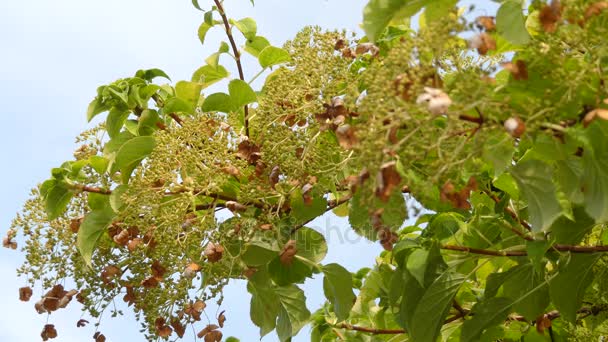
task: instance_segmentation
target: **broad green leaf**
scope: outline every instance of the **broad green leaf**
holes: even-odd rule
[[[204,65],[198,69],[194,72],[191,81],[194,82],[198,82],[203,84],[203,89],[229,76],[228,72],[223,66],[219,65],[216,67],[209,65]]]
[[[223,93],[215,93],[206,97],[201,108],[203,112],[214,112],[212,111],[228,113],[232,112],[234,107],[230,95]]]
[[[155,110],[147,109],[144,110],[139,118],[138,127],[137,132],[138,130],[138,135],[142,136],[151,135],[158,129],[157,124],[161,121],[157,111]]]
[[[492,164],[494,172],[494,177],[499,177],[512,163],[514,150],[513,139],[508,134],[504,133],[496,136],[490,136],[485,143],[483,149],[483,158]]]
[[[409,333],[412,341],[436,341],[439,335],[445,319],[452,305],[455,296],[466,277],[458,273],[451,271],[444,271],[430,286],[425,292],[418,304],[414,313]]]
[[[195,8],[201,11],[204,11],[200,6],[198,2],[198,0],[192,0],[192,3]]]
[[[136,137],[125,142],[120,148],[117,153],[114,164],[114,168],[121,170],[124,182],[124,177],[128,178],[133,169],[146,157],[152,152],[156,144],[154,136],[143,136],[141,137]]]
[[[472,310],[473,314],[471,319],[465,321],[462,328],[461,339],[462,342],[479,341],[479,338],[485,329],[489,328],[498,324],[502,324],[510,312],[512,303],[512,299],[501,297],[495,297],[480,302],[475,305]]]
[[[257,58],[258,58],[261,51],[265,48],[270,45],[269,41],[264,37],[260,36],[257,36],[253,38],[248,40],[247,41],[245,45],[244,50],[252,55]]]
[[[241,257],[244,263],[249,266],[258,266],[265,265],[277,256],[279,252],[279,250],[270,245],[266,243],[254,241],[247,246]]]
[[[96,97],[89,105],[87,111],[87,121],[91,121],[95,116],[110,109],[107,105],[103,104],[100,98]]]
[[[363,29],[370,41],[375,42],[391,21],[400,17],[408,17],[413,15],[425,6],[433,1],[429,0],[370,0],[363,11]]]
[[[211,25],[206,22],[202,22],[198,29],[198,36],[201,43],[202,44],[204,45],[205,40],[207,32],[211,29],[212,25]]]
[[[254,19],[250,18],[243,18],[243,19],[236,21],[231,21],[231,22],[243,35],[247,40],[251,40],[255,38],[256,37],[257,29],[257,25]]]
[[[334,311],[339,322],[347,319],[354,304],[356,298],[352,288],[352,276],[350,272],[338,264],[333,263],[323,266],[322,270],[325,276],[323,282],[323,287],[326,298],[333,304]]]
[[[227,43],[222,41],[219,50],[211,55],[207,58],[205,60],[207,64],[213,67],[218,67],[219,65],[219,59],[222,54],[229,52],[229,47]]]
[[[45,208],[49,221],[56,219],[64,213],[69,203],[73,196],[73,194],[64,184],[58,183],[49,190],[48,191],[45,197]]]
[[[124,184],[122,184],[113,189],[111,194],[109,197],[109,202],[110,206],[114,211],[118,213],[123,207],[124,206],[124,202],[122,198],[123,194],[128,190],[128,185]]]
[[[157,77],[162,77],[171,80],[169,76],[162,70],[157,68],[152,68],[154,69],[143,70],[139,70],[137,71],[135,76],[144,79],[148,81],[152,81],[153,79]]]
[[[327,244],[324,236],[315,230],[307,227],[302,227],[295,233],[294,239],[296,242],[297,255],[309,260],[314,263],[320,263],[325,257],[328,250]]]
[[[573,215],[574,221],[569,218],[562,216],[555,221],[551,227],[550,231],[552,239],[555,243],[576,245],[580,243],[588,233],[590,233],[596,223],[586,212],[583,207],[573,207]]]
[[[538,160],[530,159],[518,163],[512,170],[511,174],[517,182],[522,196],[526,201],[528,205],[528,210],[533,231],[537,232],[547,230],[551,225],[562,213],[562,208],[557,199],[555,183],[553,181],[553,170],[551,166]]]
[[[496,15],[496,24],[498,33],[513,44],[520,45],[527,44],[530,40],[530,36],[525,26],[525,20],[523,13],[521,1],[515,0],[507,0],[499,8]]]
[[[259,62],[262,67],[265,68],[276,65],[284,63],[291,61],[291,58],[289,54],[286,50],[277,47],[271,46],[266,46],[260,53],[258,57]]]
[[[593,267],[601,256],[601,252],[594,254],[570,254],[569,257],[565,257],[560,260],[560,266],[558,270],[559,273],[551,281],[549,287],[551,299],[553,303],[564,319],[574,324],[576,323],[576,313],[580,308],[586,291],[594,277]]]
[[[139,123],[137,120],[131,119],[126,121],[124,126],[126,130],[135,136],[138,136],[139,134],[138,130],[139,128]]]
[[[250,280],[247,285],[247,290],[252,295],[250,307],[250,318],[253,323],[260,328],[260,336],[262,337],[266,335],[274,329],[276,325],[276,320],[280,309],[281,309],[279,300],[274,290],[274,288],[266,284],[261,284]]]
[[[595,120],[585,131],[588,141],[583,158],[583,182],[582,187],[584,195],[584,200],[586,209],[590,216],[599,222],[608,222],[608,181],[608,122],[601,120]]]
[[[520,192],[517,183],[511,174],[507,173],[503,173],[493,181],[493,185],[497,188],[503,191],[507,194],[513,199],[518,200],[520,196]]]
[[[530,263],[517,266],[518,270],[512,273],[510,277],[506,279],[503,288],[503,295],[516,301],[513,306],[513,310],[524,316],[529,320],[533,320],[544,312],[545,308],[549,305],[549,290],[544,278],[544,267],[539,269]]]
[[[231,104],[234,106],[232,110],[236,110],[241,107],[250,103],[257,101],[257,97],[255,93],[251,87],[245,82],[239,79],[235,79],[230,82],[228,87],[231,100]]]
[[[327,201],[321,196],[317,195],[313,195],[312,204],[305,204],[300,190],[296,190],[291,197],[291,216],[296,219],[297,223],[304,223],[324,214],[327,209]]]
[[[383,225],[389,227],[392,231],[396,231],[400,228],[407,217],[407,210],[403,194],[399,191],[393,191],[387,203],[375,197],[371,199],[365,198],[367,194],[362,191],[357,191],[354,195],[350,202],[349,213],[349,222],[352,228],[359,234],[373,241],[377,240],[377,233],[372,225],[370,213],[377,209],[383,209],[381,218]]]
[[[268,265],[268,271],[270,276],[274,283],[280,286],[284,286],[296,283],[303,283],[307,277],[308,278],[312,276],[311,266],[298,258],[294,257],[290,264],[282,264],[279,256],[276,256]]]
[[[109,206],[109,196],[105,194],[93,193],[92,192],[87,194],[87,202],[91,210],[101,210]]]
[[[294,285],[282,287],[277,287],[275,291],[280,303],[280,308],[276,325],[277,333],[281,342],[288,341],[291,337],[296,335],[300,331],[303,326],[307,324],[310,316],[310,312],[306,307],[306,297],[301,289]]]
[[[89,162],[91,166],[97,173],[101,175],[105,173],[107,169],[109,162],[107,158],[100,156],[94,155],[96,156],[92,156],[89,158]]]
[[[201,93],[203,86],[202,84],[197,82],[179,81],[175,86],[176,97],[185,101],[190,104],[193,109],[197,106]]]
[[[457,4],[458,0],[436,0],[434,1],[429,1],[426,7],[424,12],[424,16],[427,22],[433,22],[449,14],[456,4]]]
[[[104,145],[103,152],[104,156],[108,156],[117,151],[128,141],[136,137],[131,133],[127,131],[122,131],[116,136],[111,139]]]
[[[107,227],[112,221],[114,217],[114,213],[110,208],[99,210],[95,210],[88,213],[85,217],[79,229],[77,239],[77,247],[86,264],[90,267],[92,255],[97,245],[99,239],[102,235]]]
[[[183,113],[192,114],[194,111],[194,107],[191,103],[176,97],[168,99],[163,108],[163,112],[166,114],[177,113]]]
[[[130,113],[129,111],[116,108],[113,108],[109,113],[106,119],[106,130],[111,138],[115,137],[120,131],[124,125]]]

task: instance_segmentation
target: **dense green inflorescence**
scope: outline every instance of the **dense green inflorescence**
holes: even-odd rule
[[[251,300],[251,319],[263,336],[275,330],[280,341],[287,341],[309,323],[313,341],[515,341],[596,340],[608,337],[608,88],[608,1],[533,1],[523,9],[521,0],[502,1],[495,16],[473,17],[473,8],[458,7],[458,1],[370,0],[363,12],[364,38],[308,26],[280,49],[258,34],[254,19],[228,20],[221,1],[215,0],[198,31],[202,43],[210,29],[225,29],[227,40],[187,81],[157,85],[156,80],[169,77],[160,69],[140,70],[133,76],[99,87],[86,115],[106,120],[80,136],[74,158],[51,171],[52,177],[35,189],[2,243],[13,250],[24,236],[26,261],[19,271],[29,284],[19,290],[21,300],[28,301],[36,284],[44,289],[34,308],[41,314],[57,311],[76,299],[90,316],[98,318],[106,311],[124,314],[114,303],[123,300],[136,314],[148,339],[184,337],[190,325],[204,341],[221,341],[226,316],[204,311],[212,300],[222,308],[224,286],[232,279],[246,280]],[[369,267],[353,273],[337,263],[323,264],[328,246],[322,233],[306,226],[328,212],[347,217],[352,230],[386,249]],[[314,276],[322,277],[326,304],[311,314],[299,284]],[[259,73],[247,82],[242,61],[246,52],[260,63]],[[238,77],[231,77],[221,59],[225,54],[233,57]],[[53,325],[44,326],[42,339],[58,336]],[[224,80],[227,92],[212,92],[210,86]],[[94,339],[102,342],[106,338],[98,331]]]

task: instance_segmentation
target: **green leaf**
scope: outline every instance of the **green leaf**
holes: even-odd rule
[[[492,164],[494,171],[494,177],[498,177],[512,164],[513,154],[515,150],[512,137],[505,133],[495,136],[491,136],[485,143],[483,149],[483,158]]]
[[[122,171],[123,181],[125,183],[124,179],[128,180],[133,169],[146,157],[152,152],[156,144],[154,136],[142,136],[140,137],[136,137],[125,142],[120,148],[117,153],[113,167]]]
[[[509,278],[505,282],[503,286],[503,295],[517,301],[513,306],[513,310],[519,313],[529,320],[533,320],[543,313],[545,309],[549,304],[549,288],[545,282],[544,273],[544,267],[539,269],[530,263],[516,266],[517,270],[512,272]]]
[[[124,125],[130,113],[129,111],[116,108],[113,108],[109,113],[106,119],[106,130],[111,138],[116,136],[120,131]]]
[[[289,286],[281,287],[277,287],[275,291],[280,303],[280,308],[276,325],[277,333],[281,342],[288,341],[290,337],[294,336],[300,331],[303,326],[307,324],[310,316],[310,312],[306,307],[306,298],[302,290],[293,284]]]
[[[257,97],[255,93],[251,87],[244,81],[237,79],[230,81],[229,86],[228,85],[232,105],[235,112],[237,109],[246,105],[257,101]]]
[[[604,222],[608,221],[608,191],[608,122],[601,120],[595,120],[585,131],[588,141],[583,158],[583,182],[582,186],[584,195],[584,201],[586,209],[590,216],[599,222]]]
[[[102,103],[101,99],[97,96],[89,105],[87,111],[87,121],[89,122],[97,115],[110,109],[110,107]]]
[[[377,233],[373,226],[371,221],[370,212],[376,209],[383,209],[381,218],[384,225],[395,231],[400,228],[407,217],[407,210],[403,194],[399,191],[393,191],[387,203],[375,197],[371,198],[363,197],[368,195],[363,191],[357,191],[354,195],[350,202],[349,213],[349,222],[352,228],[359,234],[373,241],[377,240]]]
[[[104,174],[107,170],[108,165],[110,161],[106,158],[101,156],[98,156],[94,155],[96,156],[92,156],[89,158],[89,162],[92,168],[100,175]]]
[[[601,253],[595,254],[570,254],[569,257],[561,258],[557,276],[551,280],[549,287],[551,300],[564,319],[574,324],[576,323],[576,312],[580,309],[586,290],[593,280],[594,276],[593,268],[595,264],[601,257]]]
[[[227,43],[222,41],[219,50],[211,55],[205,60],[207,64],[214,67],[218,67],[219,65],[219,59],[222,54],[229,52],[229,47]]]
[[[517,182],[522,196],[528,202],[528,210],[533,231],[535,232],[547,230],[551,225],[562,213],[562,208],[557,198],[555,184],[553,181],[553,168],[549,165],[538,160],[530,159],[518,163],[513,169],[511,173]]]
[[[100,210],[105,208],[109,206],[109,196],[105,194],[93,193],[92,192],[87,194],[87,201],[89,206],[91,210]]]
[[[163,112],[166,114],[177,113],[183,113],[190,114],[194,113],[194,108],[192,104],[182,99],[175,97],[168,99],[163,108]]]
[[[505,320],[510,312],[512,301],[511,299],[502,297],[495,297],[483,301],[476,304],[475,305],[472,310],[473,314],[471,319],[465,321],[462,327],[461,342],[478,341],[484,330],[493,326],[504,323]]]
[[[278,255],[268,264],[268,271],[270,276],[274,283],[280,286],[284,286],[296,283],[303,283],[305,279],[312,276],[312,271],[310,265],[295,257],[292,260],[290,264],[283,264]]]
[[[397,18],[412,16],[433,0],[370,0],[363,11],[363,29],[370,41],[375,42],[391,21]]]
[[[335,263],[324,265],[322,269],[325,276],[323,282],[323,287],[325,296],[333,305],[336,316],[339,322],[347,319],[354,304],[356,298],[352,288],[353,286],[351,273],[343,267]]]
[[[250,307],[250,318],[253,323],[260,328],[260,333],[261,337],[265,336],[275,328],[277,316],[278,316],[281,304],[274,290],[274,288],[269,285],[262,282],[256,282],[250,280],[247,284],[247,289],[252,295]],[[260,277],[268,276],[263,274],[259,275],[255,274],[254,277]],[[259,271],[256,273],[265,272],[263,271]]]
[[[313,195],[312,203],[308,205],[304,202],[300,189],[293,192],[291,199],[291,216],[298,221],[293,224],[307,222],[315,218],[324,214],[327,209],[327,203],[326,199],[321,196],[317,195]]]
[[[196,82],[179,81],[175,86],[176,97],[187,102],[193,109],[197,106],[201,93],[203,86],[203,84]]]
[[[114,217],[113,211],[108,208],[101,210],[95,210],[88,213],[85,217],[79,229],[77,239],[77,247],[86,264],[90,267],[91,263],[92,255],[97,245],[99,239],[102,235],[107,227],[112,221]]]
[[[448,314],[453,302],[455,296],[466,277],[460,274],[450,271],[446,271],[438,277],[425,292],[418,304],[414,313],[409,333],[412,341],[436,341],[439,335],[445,319]]]
[[[135,76],[144,79],[148,81],[152,81],[153,79],[157,77],[162,77],[171,80],[169,76],[162,70],[157,68],[152,68],[154,69],[143,70],[139,70],[137,71]]]
[[[118,213],[123,207],[124,206],[124,202],[122,198],[122,196],[128,189],[128,185],[124,184],[122,184],[113,189],[111,194],[109,198],[109,202],[110,206],[114,211]]]
[[[198,2],[198,0],[192,0],[192,3],[195,8],[201,11],[204,11],[200,6]]]
[[[427,22],[433,22],[449,14],[450,12],[458,2],[458,0],[436,0],[434,1],[430,1],[426,7],[424,14],[425,18]]]
[[[325,257],[328,250],[327,244],[324,236],[315,230],[307,227],[302,227],[295,233],[294,239],[296,242],[297,255],[309,260],[314,263],[320,263]]]
[[[243,35],[247,40],[251,40],[255,38],[256,37],[257,29],[257,25],[254,19],[250,18],[245,18],[238,21],[231,21],[231,22]]]
[[[290,54],[285,50],[277,47],[271,46],[266,46],[260,53],[258,57],[259,62],[262,67],[265,68],[276,65],[284,63],[291,61]]]
[[[265,265],[277,256],[279,252],[279,250],[266,243],[261,242],[257,241],[253,241],[251,244],[247,245],[245,250],[241,256],[241,260],[248,266],[258,266]]]
[[[138,135],[142,136],[151,135],[158,129],[157,125],[161,120],[156,110],[145,109],[139,118],[138,127],[137,132],[138,130]]]
[[[550,230],[552,239],[556,243],[563,244],[576,245],[580,243],[588,233],[590,233],[595,225],[595,221],[588,215],[583,207],[573,207],[573,215],[574,221],[569,218],[562,216],[555,221]]]
[[[198,37],[202,45],[203,44],[204,45],[205,40],[207,32],[211,29],[212,25],[211,25],[206,22],[202,22],[198,29]]]
[[[264,37],[260,36],[257,36],[247,41],[245,45],[244,50],[252,55],[257,58],[258,58],[260,53],[262,50],[270,45],[269,41]]]
[[[73,196],[73,193],[66,187],[62,184],[58,183],[49,190],[48,191],[45,197],[45,208],[49,221],[53,220],[57,218],[64,213],[69,203]]]
[[[200,68],[196,70],[193,74],[191,81],[194,82],[198,82],[203,84],[203,89],[229,76],[228,72],[223,66],[219,65],[215,67],[210,65],[205,65]]]
[[[520,45],[527,44],[530,40],[530,36],[525,26],[525,19],[523,15],[521,1],[515,0],[509,0],[504,2],[498,10],[496,16],[496,24],[498,33],[513,44]]]
[[[223,93],[215,93],[206,97],[201,108],[203,112],[214,112],[212,111],[228,113],[232,112],[233,108],[232,101],[230,95]]]

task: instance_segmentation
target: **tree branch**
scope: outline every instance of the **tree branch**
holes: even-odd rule
[[[220,0],[214,0],[219,13],[222,19],[226,33],[232,49],[236,63],[239,75],[240,80],[245,81],[244,76],[243,70],[240,57],[241,57],[233,36],[231,30],[228,18],[226,16],[222,5]],[[246,136],[249,137],[248,109],[248,105],[244,105],[244,121]]]

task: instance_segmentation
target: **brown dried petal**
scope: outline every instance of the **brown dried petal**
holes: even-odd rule
[[[354,128],[347,124],[341,126],[337,128],[335,132],[339,143],[342,148],[347,149],[351,149],[358,144],[358,140],[355,134]]]
[[[72,233],[78,233],[80,226],[83,220],[83,218],[75,218],[77,219],[72,219],[70,223],[70,229]]]
[[[221,342],[221,340],[223,336],[222,332],[218,330],[214,330],[216,331],[212,331],[205,335],[204,340],[204,342]]]
[[[377,183],[376,196],[383,201],[388,201],[393,190],[398,187],[401,181],[401,177],[397,171],[395,161],[391,161],[386,163],[382,165],[380,170],[377,175]]]
[[[159,280],[154,276],[150,276],[148,277],[142,281],[141,285],[145,287],[146,288],[154,288],[158,286],[159,284]]]
[[[541,9],[539,13],[539,20],[545,32],[549,33],[553,33],[557,28],[557,23],[561,18],[561,14],[562,6],[558,0],[553,0],[550,5],[544,5]]]
[[[515,63],[511,62],[507,62],[502,64],[503,67],[511,72],[512,75],[515,80],[526,80],[528,79],[528,75],[527,68],[525,62],[521,60],[517,60]]]
[[[143,242],[144,241],[140,238],[134,238],[134,239],[128,242],[127,247],[130,253],[136,250]]]
[[[586,20],[593,16],[599,15],[603,10],[607,10],[608,8],[608,1],[598,1],[600,2],[596,2],[589,5],[586,10],[584,16]]]
[[[93,336],[93,337],[95,340],[95,342],[106,342],[106,339],[104,335],[99,332],[96,332]]]
[[[25,302],[29,301],[33,293],[32,289],[29,287],[23,287],[19,289],[19,298],[20,300]]]
[[[128,230],[121,230],[118,234],[113,237],[113,241],[117,244],[121,246],[125,246],[128,243],[129,239],[129,234]]]
[[[166,268],[162,266],[158,260],[155,260],[152,265],[151,268],[153,276],[159,279],[160,280],[162,280],[166,272]]]
[[[90,322],[84,319],[81,319],[77,321],[76,326],[80,328],[80,327],[84,327]]]
[[[476,26],[477,25],[480,29],[482,28],[486,30],[487,31],[493,31],[496,29],[495,18],[496,17],[490,16],[480,16],[475,19]]]
[[[279,166],[277,165],[275,165],[272,169],[269,175],[269,183],[270,183],[272,188],[274,189],[276,184],[279,182],[280,170]]]
[[[202,338],[211,332],[219,328],[220,327],[214,324],[209,324],[211,325],[208,325],[197,334],[198,339],[199,338]]]
[[[56,330],[53,324],[46,324],[44,327],[42,332],[41,335],[43,341],[46,341],[50,339],[56,338],[58,335]]]
[[[604,120],[608,120],[608,109],[598,108],[591,111],[586,114],[583,120],[583,124],[585,128],[586,127],[597,118]]]
[[[237,177],[238,177],[241,175],[239,169],[232,165],[229,166],[221,168],[223,172],[230,175]]]
[[[184,337],[186,328],[179,320],[172,320],[171,322],[171,326],[180,339]]]
[[[127,305],[129,306],[135,304],[136,300],[136,294],[132,286],[126,286],[126,294],[123,298],[123,301],[129,304]]]
[[[225,204],[228,209],[235,213],[242,212],[243,212],[247,210],[247,206],[246,206],[235,201],[227,201]]]
[[[122,272],[121,273],[121,269],[113,265],[109,265],[105,267],[101,273],[101,277],[103,282],[106,284],[110,283],[116,276],[120,276]]]
[[[17,243],[7,236],[3,238],[3,242],[2,243],[3,247],[15,250],[17,247]]]
[[[207,258],[208,262],[217,262],[222,259],[224,249],[221,245],[212,243],[209,243],[206,247],[204,253]]]
[[[223,328],[226,320],[226,318],[224,312],[226,311],[223,311],[219,314],[218,319],[218,323],[221,328]]]
[[[259,160],[261,156],[259,147],[248,140],[243,140],[238,146],[236,155],[240,158],[248,161],[251,165],[255,165],[258,159]]]
[[[284,265],[290,265],[293,261],[293,259],[297,252],[296,244],[296,240],[289,240],[285,245],[282,250],[280,256],[280,262]]]

